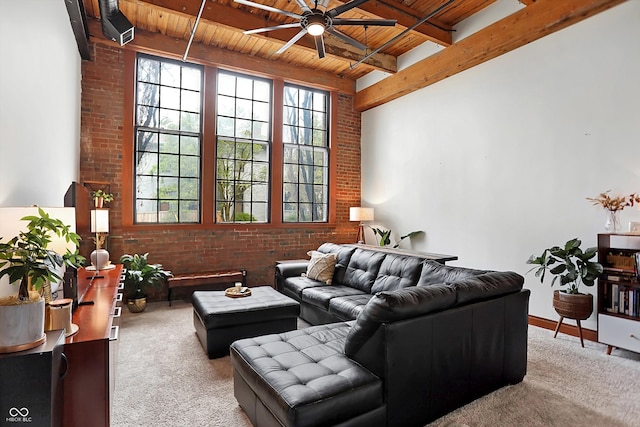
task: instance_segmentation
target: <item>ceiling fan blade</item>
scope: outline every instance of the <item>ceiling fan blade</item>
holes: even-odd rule
[[[264,10],[277,13],[283,14],[290,17],[298,19],[302,19],[302,16],[285,10],[275,8],[258,3],[253,2],[248,0],[233,0],[236,2],[245,5],[258,8]]]
[[[327,32],[349,44],[361,50],[366,50],[367,46],[363,44],[349,36],[341,32],[334,28],[330,27],[326,29]]]
[[[301,23],[293,23],[289,24],[284,24],[271,27],[268,27],[250,30],[244,31],[243,34],[255,34],[265,32],[282,29],[301,27]]]
[[[307,12],[311,13],[311,10],[304,0],[296,0],[296,1],[299,6],[303,11],[303,12]]]
[[[330,10],[326,12],[326,14],[333,18],[339,15],[344,12],[356,7],[370,0],[352,0],[352,1],[345,3]]]
[[[329,1],[330,0],[319,0],[317,4],[325,9],[327,8]]]
[[[314,37],[315,41],[315,43],[319,58],[321,59],[325,57],[325,49],[323,37],[324,36],[320,35]]]
[[[303,28],[303,29],[292,38],[276,52],[276,54],[280,54],[287,50],[290,47],[297,41],[307,33],[307,30]]]
[[[378,26],[395,26],[397,20],[387,19],[359,19],[337,18],[332,19],[332,25],[355,25]]]

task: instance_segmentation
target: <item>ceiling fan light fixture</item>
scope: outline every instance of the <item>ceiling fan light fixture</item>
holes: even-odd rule
[[[319,23],[311,23],[307,28],[308,33],[313,36],[319,36],[323,34],[325,30],[325,28],[323,24]]]

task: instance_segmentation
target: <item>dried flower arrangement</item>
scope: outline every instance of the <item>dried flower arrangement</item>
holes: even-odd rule
[[[586,198],[590,201],[595,205],[599,205],[608,211],[615,212],[623,210],[626,206],[634,206],[635,203],[640,203],[640,196],[635,193],[633,193],[628,196],[619,196],[613,197],[608,194],[612,190],[607,190],[595,198]]]

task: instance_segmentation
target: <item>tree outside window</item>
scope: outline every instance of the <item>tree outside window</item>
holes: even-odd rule
[[[329,160],[328,137],[328,93],[290,85],[286,85],[284,93],[284,124],[283,131],[284,153],[283,178],[283,222],[326,222],[328,217],[328,168]]]
[[[135,217],[137,223],[197,223],[200,219],[200,175],[202,87],[202,68],[139,55],[137,63],[136,100],[135,189]]]
[[[238,74],[220,71],[218,77],[217,116],[216,193],[216,222],[221,223],[250,222],[269,222],[269,151],[271,140],[271,85],[268,81]]]

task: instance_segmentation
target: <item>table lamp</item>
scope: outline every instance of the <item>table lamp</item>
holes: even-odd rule
[[[109,255],[108,251],[102,248],[109,230],[109,209],[96,209],[91,211],[91,232],[95,234],[96,249],[91,253],[90,257],[92,265],[96,270],[102,270],[106,268],[109,263]]]
[[[365,244],[365,239],[364,226],[363,221],[372,221],[374,218],[374,212],[373,208],[359,207],[350,207],[350,221],[360,221],[358,228],[358,232],[356,238],[356,242],[359,244]]]

